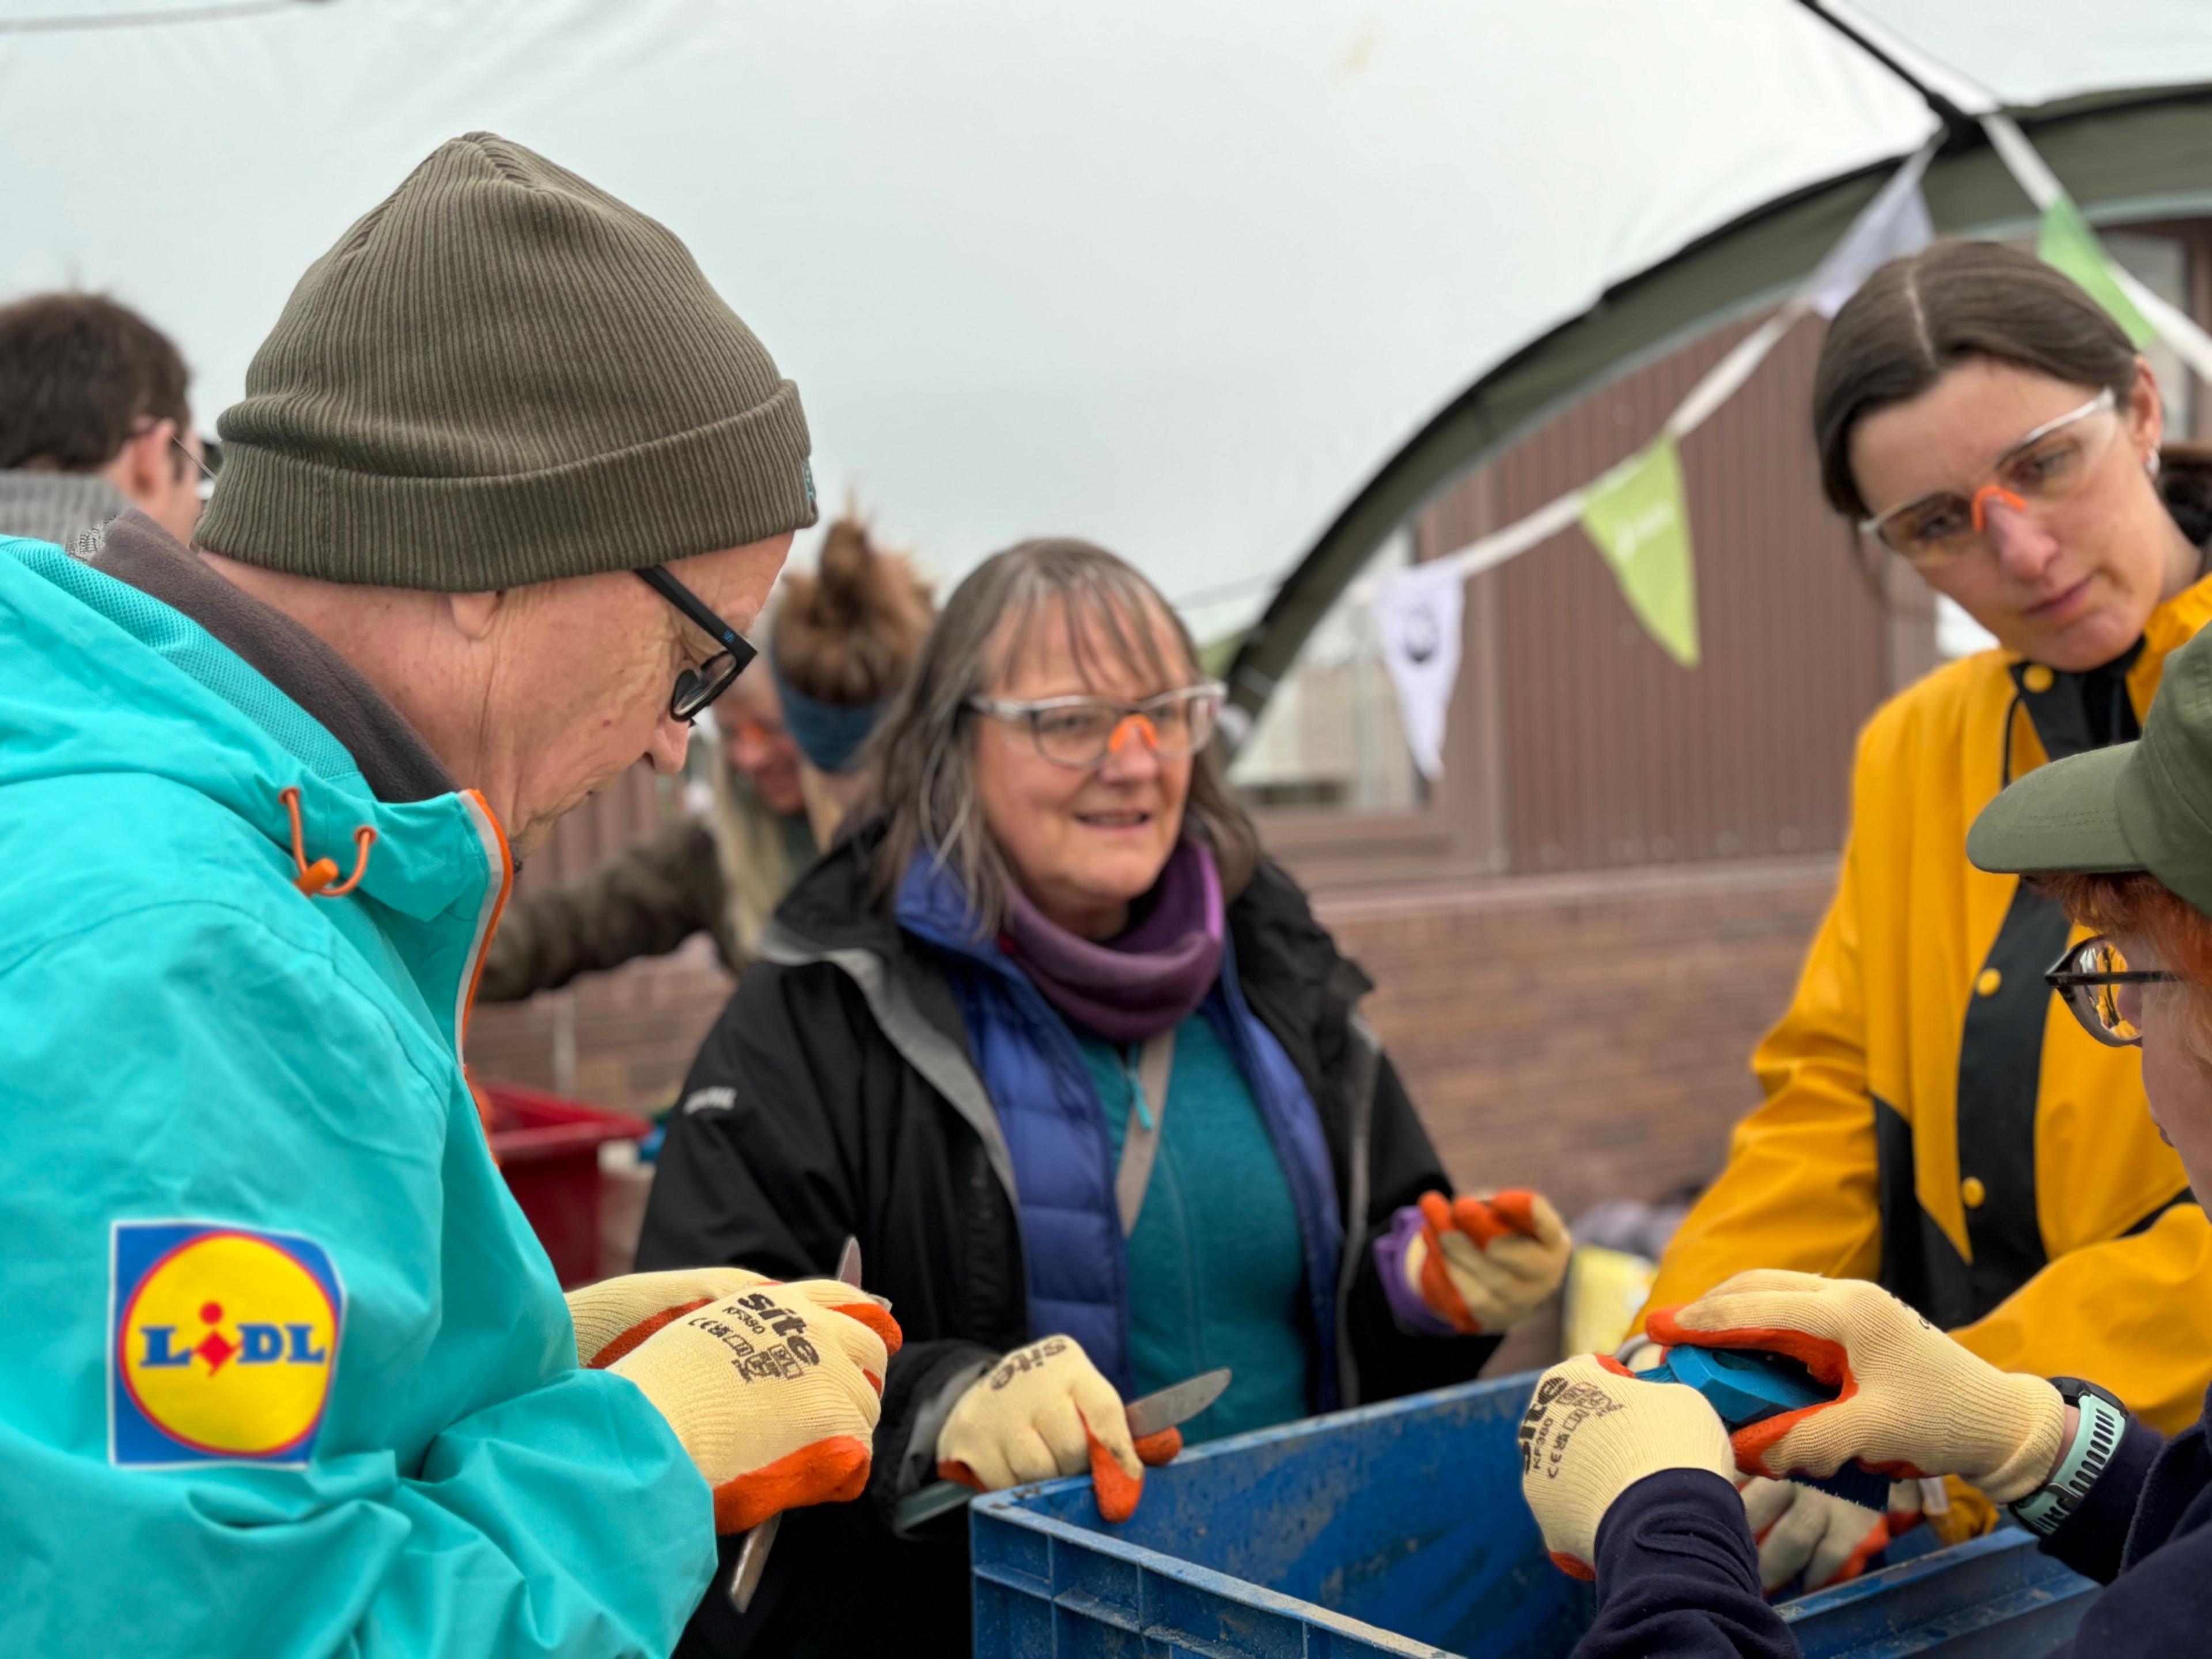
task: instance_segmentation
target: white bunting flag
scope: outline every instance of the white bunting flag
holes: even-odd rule
[[[1374,605],[1383,658],[1396,693],[1408,747],[1424,775],[1432,781],[1442,775],[1442,743],[1461,657],[1464,575],[1454,563],[1442,561],[1390,573],[1379,582]]]

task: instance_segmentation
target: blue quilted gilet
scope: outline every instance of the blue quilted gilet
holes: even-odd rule
[[[1127,1398],[1135,1393],[1130,1355],[1127,1256],[1115,1198],[1115,1156],[1091,1080],[1076,1039],[1066,1022],[992,938],[979,939],[960,884],[923,853],[910,866],[896,907],[900,927],[940,951],[969,1035],[971,1054],[994,1106],[1015,1167],[1017,1212],[1025,1252],[1030,1334],[1068,1334]],[[1344,1241],[1330,1162],[1316,1111],[1297,1073],[1274,1037],[1250,1011],[1236,983],[1232,950],[1224,948],[1221,975],[1212,997],[1222,1000],[1231,1050],[1262,1112],[1297,1210],[1318,1352],[1316,1408],[1328,1411],[1337,1404],[1334,1286]]]

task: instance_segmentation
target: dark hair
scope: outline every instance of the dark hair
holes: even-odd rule
[[[174,343],[137,313],[101,295],[56,292],[33,296],[0,307],[0,470],[19,469],[35,463],[76,472],[96,471],[113,460],[141,423],[173,420],[180,434],[190,425],[186,368]]]
[[[1838,312],[1828,330],[1817,366],[1813,398],[1814,424],[1826,497],[1837,510],[1856,520],[1869,512],[1852,475],[1848,453],[1851,432],[1861,417],[1923,394],[1950,369],[1972,358],[1996,359],[2086,388],[2109,388],[2124,403],[2136,379],[2136,349],[2107,312],[2072,280],[2027,252],[1996,243],[1946,240],[1881,266]]]
[[[815,574],[787,574],[770,632],[769,649],[777,678],[807,697],[838,707],[865,708],[883,702],[903,685],[935,616],[930,589],[904,556],[876,550],[861,520],[849,512],[828,526]]]
[[[882,821],[883,836],[874,854],[876,900],[890,904],[916,852],[927,846],[957,873],[987,935],[1002,923],[1011,876],[975,801],[972,759],[976,720],[969,699],[988,694],[1057,608],[1072,658],[1086,684],[1093,682],[1099,647],[1163,688],[1199,674],[1198,652],[1182,619],[1141,573],[1110,552],[1079,540],[1053,538],[1027,542],[992,556],[964,579],[950,597],[898,701],[872,738],[880,760],[859,813]],[[1208,840],[1226,896],[1234,897],[1249,883],[1260,858],[1258,835],[1224,782],[1218,744],[1195,757],[1185,811]],[[1171,664],[1160,648],[1164,630],[1183,659]]]

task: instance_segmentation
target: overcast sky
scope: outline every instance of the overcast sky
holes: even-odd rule
[[[1122,0],[1106,7],[1021,0],[320,0],[244,21],[50,33],[6,33],[9,20],[167,3],[152,0],[0,0],[0,295],[67,282],[110,289],[176,334],[199,374],[197,401],[211,424],[300,270],[441,138],[483,126],[531,144],[670,223],[802,389],[826,494],[856,490],[889,532],[947,576],[1022,534],[1085,533],[1133,556],[1175,597],[1235,589],[1197,619],[1206,631],[1239,622],[1373,470],[1470,378],[1632,272],[1768,198],[1912,145],[1927,124],[1915,99],[1785,0]],[[2023,94],[2212,69],[2205,6],[2194,0],[2104,0],[2097,33],[2033,27],[2058,0],[1889,0],[1931,46],[1960,54],[1996,40],[2010,61],[1980,67]]]

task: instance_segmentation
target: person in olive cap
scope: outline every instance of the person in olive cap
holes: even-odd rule
[[[799,394],[666,228],[517,144],[479,133],[444,144],[303,276],[220,427],[228,460],[190,548],[139,511],[120,516],[92,565],[38,541],[0,539],[0,1057],[9,1118],[9,1244],[0,1282],[12,1334],[0,1352],[0,1651],[665,1654],[709,1583],[718,1534],[861,1489],[895,1326],[875,1302],[836,1282],[771,1283],[738,1267],[613,1279],[568,1298],[493,1164],[460,1060],[472,992],[514,867],[564,811],[641,757],[672,772],[695,716],[745,666],[749,625],[815,503]]]
[[[1849,1460],[1887,1472],[1961,1476],[2002,1504],[2060,1561],[2109,1588],[2089,1607],[2063,1656],[2166,1655],[2202,1650],[2212,1579],[2212,1446],[2204,1417],[2169,1441],[2123,1405],[2110,1378],[2041,1377],[1992,1366],[1871,1283],[1756,1269],[1650,1322],[1659,1342],[1780,1351],[1807,1363],[1838,1399],[1728,1434],[1700,1395],[1676,1385],[1644,1382],[1592,1356],[1547,1373],[1522,1431],[1525,1491],[1556,1559],[1597,1577],[1598,1623],[1577,1655],[1784,1656],[1798,1651],[1789,1628],[1760,1594],[1756,1550],[1734,1487],[1740,1471],[1825,1478]],[[2140,1048],[2143,1086],[2158,1132],[2178,1152],[2195,1193],[2212,1192],[2212,639],[2202,635],[2170,656],[2140,739],[2055,761],[2013,782],[1980,811],[1967,838],[1967,857],[1982,870],[2033,878],[2065,907],[2075,934],[2045,977],[2092,1039],[2117,1049]],[[2199,1302],[2211,1287],[2184,1278],[2162,1287],[2172,1302]]]

